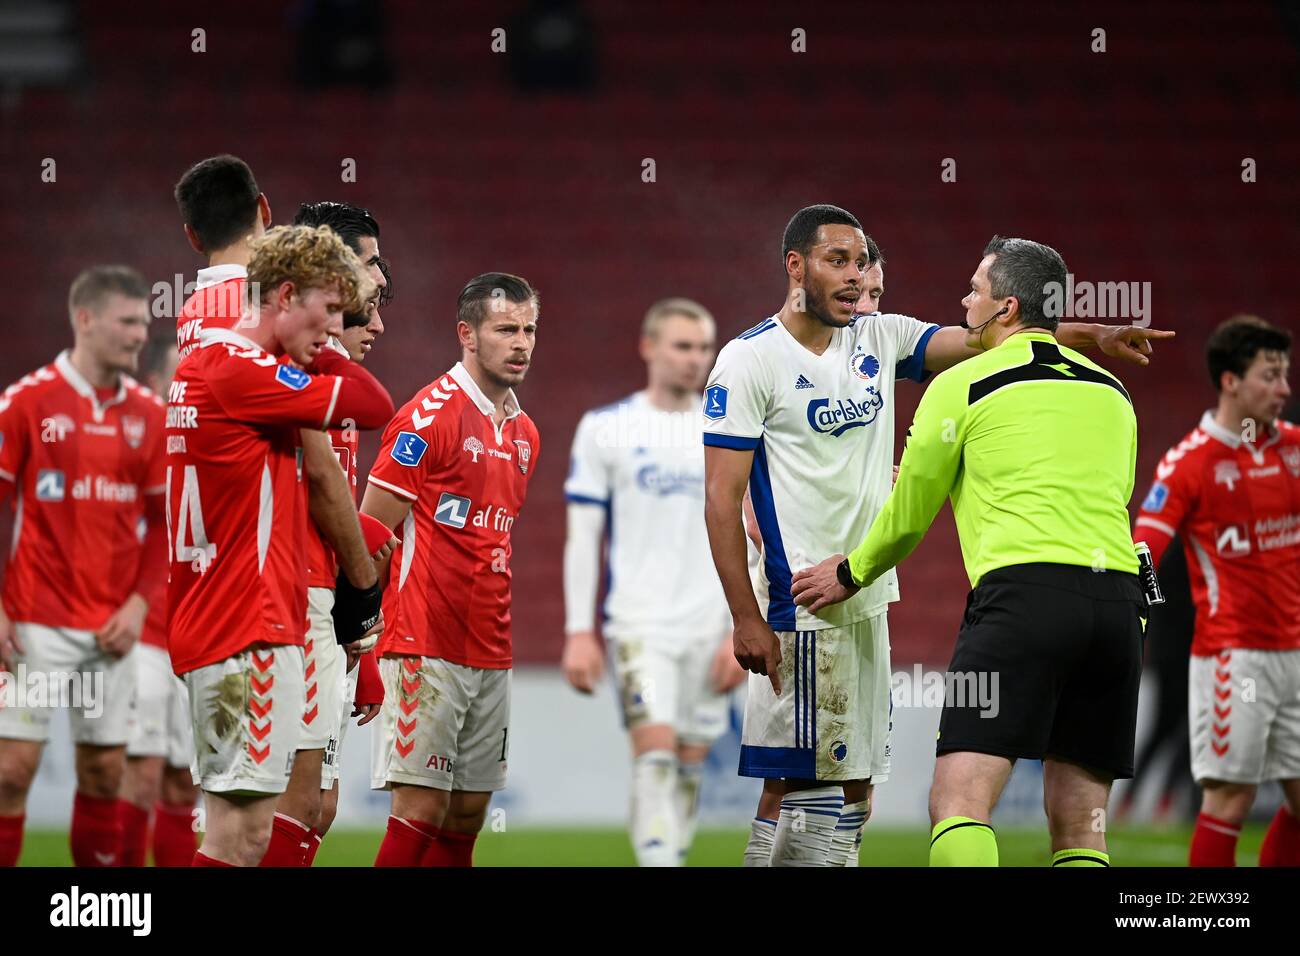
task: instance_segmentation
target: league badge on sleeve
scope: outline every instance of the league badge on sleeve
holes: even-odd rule
[[[399,433],[390,452],[392,459],[407,467],[414,467],[418,465],[428,448],[428,442],[413,432],[404,431]]]
[[[706,388],[704,400],[704,415],[711,421],[718,421],[726,417],[727,411],[728,390],[726,386],[720,385],[713,385]]]
[[[1143,511],[1156,512],[1161,511],[1167,501],[1169,489],[1163,482],[1155,481],[1152,485],[1141,507]]]
[[[293,390],[301,390],[306,387],[310,380],[310,375],[305,371],[292,365],[278,364],[275,378],[282,384]]]

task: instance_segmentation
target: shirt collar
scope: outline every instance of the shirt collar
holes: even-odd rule
[[[473,402],[484,415],[492,416],[495,411],[495,405],[482,391],[462,363],[458,362],[449,372],[450,377]],[[522,410],[512,389],[507,392],[503,405],[506,421],[518,416]]]
[[[195,287],[197,291],[237,278],[247,278],[247,271],[245,266],[236,264],[226,264],[202,268],[198,271]]]
[[[1235,450],[1241,448],[1245,444],[1242,440],[1240,435],[1224,427],[1217,422],[1214,410],[1207,410],[1203,415],[1199,425],[1200,429],[1212,438]],[[1280,431],[1275,420],[1266,425],[1267,433],[1263,440],[1246,447],[1258,458],[1263,450],[1280,439]]]
[[[65,350],[57,356],[54,364],[57,370],[74,390],[91,402],[96,421],[102,420],[105,410],[125,400],[129,376],[119,373],[119,385],[116,394],[106,401],[101,402],[96,391],[74,366],[70,359],[71,350]]]
[[[262,347],[248,338],[236,332],[232,329],[216,328],[205,328],[200,330],[198,341],[201,348],[217,344],[231,344],[246,349],[254,349],[260,351],[265,351]]]

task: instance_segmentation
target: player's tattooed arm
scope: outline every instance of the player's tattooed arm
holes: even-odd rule
[[[746,538],[742,512],[742,503],[753,461],[753,451],[705,445],[706,487],[705,517],[712,555],[733,619],[733,646],[736,659],[745,670],[770,677],[774,691],[779,695],[781,688],[778,670],[781,654],[778,640],[759,609],[749,578]]]
[[[367,549],[346,475],[340,466],[327,433],[304,428],[301,434],[308,485],[308,495],[310,514],[317,527],[336,553],[340,567],[354,586],[363,590],[372,586],[378,581],[375,566]]]

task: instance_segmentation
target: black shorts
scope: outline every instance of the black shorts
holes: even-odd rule
[[[970,594],[950,666],[949,688],[941,718],[937,753],[971,751],[1015,758],[1061,758],[1118,779],[1133,776],[1137,709],[1147,605],[1137,575],[1058,564],[1025,564],[989,571]]]

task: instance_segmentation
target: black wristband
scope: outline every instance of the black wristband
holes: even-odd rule
[[[377,583],[366,589],[359,589],[352,585],[345,573],[340,572],[336,581],[335,600],[332,612],[337,642],[343,646],[359,640],[378,622],[382,601],[382,590]]]
[[[836,570],[837,579],[842,586],[850,590],[859,590],[860,586],[854,581],[849,561],[846,557],[844,560],[837,565]]]

